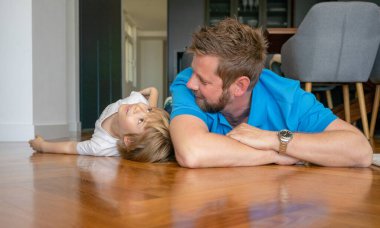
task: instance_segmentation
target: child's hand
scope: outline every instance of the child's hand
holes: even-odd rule
[[[158,97],[158,90],[154,87],[149,87],[140,91],[140,92],[148,101],[150,106],[153,107],[157,107]]]
[[[147,87],[149,88],[142,89],[140,92],[143,96],[148,97],[150,96],[152,92],[156,91],[158,90],[154,87]]]
[[[29,144],[32,149],[36,151],[42,152],[42,145],[44,141],[45,143],[45,140],[40,136],[36,136],[35,139],[29,141]]]

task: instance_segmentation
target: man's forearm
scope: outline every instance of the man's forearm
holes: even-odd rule
[[[286,154],[308,162],[324,166],[347,166],[366,167],[371,165],[372,149],[365,137],[357,134],[355,132],[342,130],[338,131],[327,131],[317,134],[306,134],[298,133],[294,134],[294,138],[288,146]]]
[[[287,145],[285,155],[301,160],[324,166],[365,167],[370,165],[372,157],[372,149],[368,141],[359,130],[341,119],[335,119],[322,133],[299,133],[295,132],[292,140]],[[279,152],[280,143],[276,132],[264,130],[245,124],[241,124],[226,135],[246,145],[259,150],[273,150]]]
[[[220,135],[211,133],[206,134],[197,136],[194,141],[197,142],[192,145],[190,154],[191,153],[193,157],[197,161],[190,162],[191,166],[198,167],[222,167],[245,166],[254,166],[275,163],[275,159],[276,153],[273,151],[264,151],[249,147],[234,140],[230,139],[225,136]]]
[[[193,168],[210,167],[252,166],[276,163],[277,153],[269,150],[267,151],[257,150],[241,143],[226,136],[210,133],[206,130],[200,131],[191,120],[179,116],[172,121],[170,129],[173,142],[175,149],[177,160],[181,166]],[[186,135],[182,133],[186,131]]]

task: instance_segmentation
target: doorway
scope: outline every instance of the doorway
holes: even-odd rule
[[[79,0],[79,45],[80,67],[80,118],[82,131],[88,129],[94,128],[95,123],[103,110],[108,104],[112,103],[121,98],[122,93],[121,66],[122,57],[121,36],[121,0]]]

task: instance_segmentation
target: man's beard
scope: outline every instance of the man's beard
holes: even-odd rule
[[[215,104],[211,104],[205,100],[203,96],[202,97],[201,99],[199,98],[196,99],[196,102],[201,109],[206,112],[211,113],[216,113],[222,111],[229,102],[230,100],[230,95],[228,90],[224,90],[222,94],[219,98],[218,102]]]

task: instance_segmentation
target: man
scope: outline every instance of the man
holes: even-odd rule
[[[263,69],[266,56],[266,42],[260,30],[250,28],[234,19],[225,19],[214,27],[205,27],[193,35],[193,39],[188,51],[194,54],[192,66],[179,74],[171,87],[173,102],[170,130],[177,160],[181,166],[193,168],[208,167],[250,166],[275,163],[281,165],[292,165],[301,160],[324,166],[349,166],[366,167],[370,165],[372,157],[372,149],[368,141],[358,129],[338,118],[328,109],[318,102],[313,95],[302,90],[298,81],[281,77],[268,70]]]

